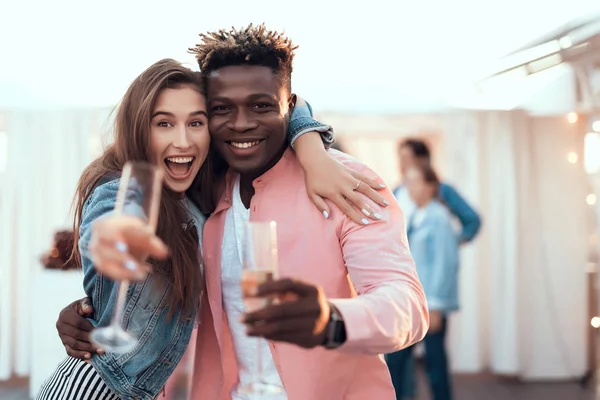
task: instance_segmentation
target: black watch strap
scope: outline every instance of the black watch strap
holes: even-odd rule
[[[333,349],[338,347],[345,343],[346,339],[346,331],[345,324],[341,315],[339,311],[336,307],[330,304],[330,316],[329,321],[326,327],[326,333],[325,340],[323,344],[324,348]]]

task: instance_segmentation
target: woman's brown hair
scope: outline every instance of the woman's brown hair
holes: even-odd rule
[[[74,222],[75,241],[71,261],[81,267],[81,256],[78,249],[79,228],[85,202],[102,180],[113,177],[119,177],[126,161],[152,162],[149,150],[149,135],[152,114],[159,95],[163,89],[191,86],[203,94],[200,74],[185,67],[175,60],[165,59],[152,65],[134,80],[128,89],[118,107],[114,124],[114,142],[95,160],[85,169],[78,183],[74,200],[75,217]],[[157,234],[169,248],[169,258],[164,261],[151,260],[154,275],[159,277],[162,283],[168,285],[168,303],[171,307],[170,311],[179,306],[187,313],[192,313],[199,301],[199,289],[204,287],[204,282],[201,276],[199,243],[196,229],[183,229],[189,218],[189,214],[181,200],[181,196],[163,185],[157,230]],[[203,213],[210,213],[214,207],[214,197],[210,185],[214,161],[210,155],[196,177],[194,187],[207,191],[203,196],[197,195],[193,197]]]
[[[424,182],[434,187],[434,191],[433,195],[436,199],[440,200],[440,181],[435,171],[432,166],[428,163],[421,163],[413,167],[420,173],[422,177]]]

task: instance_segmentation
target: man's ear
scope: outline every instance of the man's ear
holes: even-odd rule
[[[291,115],[295,107],[297,100],[297,95],[292,93],[288,99],[288,111],[290,115]]]

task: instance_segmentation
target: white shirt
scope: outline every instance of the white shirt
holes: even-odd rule
[[[244,224],[249,221],[250,212],[241,201],[239,176],[233,187],[232,200],[232,207],[226,212],[222,245],[222,288],[223,304],[231,334],[239,367],[239,380],[242,385],[252,382],[257,356],[257,339],[246,336],[244,324],[239,320],[244,311],[241,286],[242,264],[242,237]],[[283,386],[272,356],[269,346],[265,340],[261,340],[261,352],[264,376],[267,383]],[[278,400],[287,400],[287,396],[283,393],[277,396],[269,396],[269,399]],[[251,397],[233,395],[232,400],[249,400]]]

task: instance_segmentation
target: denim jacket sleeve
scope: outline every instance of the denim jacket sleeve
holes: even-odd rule
[[[79,241],[78,245],[82,258],[82,262],[84,289],[87,295],[92,298],[92,302],[95,309],[95,320],[99,322],[99,316],[103,314],[104,310],[100,302],[100,292],[96,286],[98,282],[98,275],[90,258],[89,247],[92,231],[92,225],[98,219],[111,215],[114,209],[119,185],[119,180],[112,180],[96,187],[85,203],[83,208],[82,217],[79,229]],[[103,285],[102,290],[112,292],[114,288],[111,282],[107,280]]]
[[[441,196],[453,214],[459,219],[462,228],[460,236],[460,240],[464,242],[468,242],[474,239],[480,229],[481,221],[480,217],[477,213],[455,189],[450,185],[444,183],[440,186]]]
[[[298,96],[297,101],[290,118],[288,130],[288,137],[291,145],[293,148],[297,139],[301,136],[309,132],[315,131],[320,133],[325,147],[328,148],[333,144],[335,140],[332,127],[315,120],[313,117],[313,113],[310,104]]]

